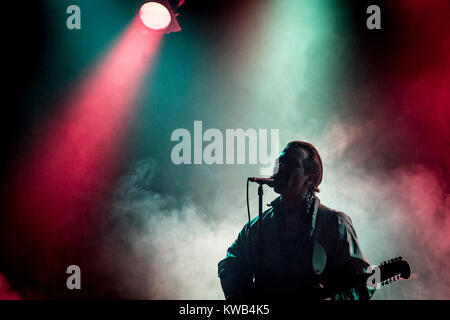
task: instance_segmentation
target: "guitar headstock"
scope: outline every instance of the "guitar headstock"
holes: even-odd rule
[[[383,262],[378,266],[380,270],[381,285],[386,285],[400,279],[408,279],[411,274],[411,270],[409,265],[407,261],[405,261],[402,257],[398,257],[393,259],[387,260]]]

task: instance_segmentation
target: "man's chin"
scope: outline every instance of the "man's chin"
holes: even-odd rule
[[[286,189],[285,186],[279,184],[275,184],[274,188],[273,188],[275,193],[282,194],[285,189]]]

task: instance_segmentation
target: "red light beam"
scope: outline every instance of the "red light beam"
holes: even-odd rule
[[[65,100],[55,115],[43,124],[38,125],[35,139],[30,150],[20,156],[9,177],[8,190],[10,208],[6,241],[11,244],[14,257],[22,256],[27,262],[19,261],[30,266],[40,262],[40,268],[44,268],[55,259],[61,259],[53,250],[77,242],[95,210],[96,206],[107,189],[118,168],[120,157],[134,111],[133,103],[138,93],[144,77],[157,53],[162,34],[145,29],[136,17],[104,59],[98,65]],[[31,260],[33,255],[40,256],[39,261]]]

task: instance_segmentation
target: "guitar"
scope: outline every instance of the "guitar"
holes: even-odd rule
[[[397,257],[383,262],[378,266],[374,268],[371,273],[361,274],[345,280],[345,284],[341,284],[329,287],[319,289],[316,293],[316,298],[320,300],[325,300],[347,290],[354,289],[361,287],[367,286],[375,288],[378,288],[378,285],[385,286],[397,280],[404,279],[409,279],[411,272],[408,262],[401,257]]]

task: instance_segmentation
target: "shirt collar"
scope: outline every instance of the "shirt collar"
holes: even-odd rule
[[[312,213],[311,226],[310,232],[309,236],[312,237],[316,228],[317,215],[320,204],[320,200],[315,194],[314,196],[314,201]],[[274,210],[276,212],[281,212],[285,210],[282,204],[281,200],[281,196],[279,196],[273,200],[270,205]]]

